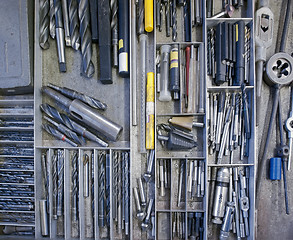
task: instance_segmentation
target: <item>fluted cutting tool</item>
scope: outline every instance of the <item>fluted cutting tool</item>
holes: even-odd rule
[[[64,151],[59,149],[57,151],[57,216],[62,216],[63,212],[63,206],[64,188]]]
[[[78,219],[78,190],[79,192],[78,183],[78,153],[76,152],[74,152],[71,162],[72,162],[72,211],[73,221],[77,221]]]
[[[49,13],[50,21],[49,25],[50,33],[51,38],[55,39],[56,31],[55,16],[54,0],[50,0],[50,6]]]
[[[40,0],[39,17],[40,21],[39,26],[39,43],[41,48],[44,49],[48,49],[49,47],[49,41],[48,43],[49,35],[49,25],[50,21],[49,14],[50,5],[49,0]]]
[[[88,0],[77,0],[79,1],[78,12],[80,23],[80,29],[79,27],[81,42],[82,66],[82,75],[88,78],[91,78],[94,74],[95,71],[93,62],[91,61],[92,55],[92,39],[90,29],[90,15],[89,4]]]
[[[77,0],[68,0],[68,4],[69,20],[69,30],[71,42],[71,45],[73,49],[78,50],[80,47],[80,39],[79,28],[78,9],[78,4]]]
[[[53,198],[52,200],[53,216],[54,219],[57,219],[57,156],[55,153],[52,157],[51,168],[52,166],[52,192]]]
[[[98,223],[99,227],[104,227],[105,225],[105,207],[104,209],[105,203],[104,205],[105,201],[105,156],[106,156],[105,152],[101,152],[98,157],[99,171],[98,181],[99,187],[98,199],[99,205],[98,212],[99,210],[98,219]]]
[[[66,46],[71,46],[70,32],[69,29],[69,22],[68,9],[67,0],[61,0],[62,6],[63,20],[65,35],[65,40]]]
[[[113,65],[114,67],[118,67],[118,15],[117,17],[118,9],[118,5],[117,0],[112,0],[110,1],[111,15],[111,24],[112,38],[112,42],[113,60]]]

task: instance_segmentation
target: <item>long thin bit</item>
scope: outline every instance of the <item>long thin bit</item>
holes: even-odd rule
[[[77,0],[68,0],[68,4],[69,20],[69,28],[71,43],[72,48],[76,50],[78,50],[80,47],[80,37],[79,28],[78,9],[78,5]]]
[[[48,43],[49,35],[49,28],[50,20],[49,15],[50,5],[49,0],[40,0],[39,17],[40,21],[39,28],[40,28],[39,32],[39,43],[41,48],[44,49],[48,49],[49,47],[49,41]]]

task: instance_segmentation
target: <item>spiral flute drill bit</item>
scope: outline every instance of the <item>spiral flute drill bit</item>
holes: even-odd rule
[[[165,14],[166,30],[166,36],[169,37],[170,35],[171,20],[170,13],[170,0],[167,0],[165,3]]]
[[[49,41],[48,43],[49,35],[49,22],[50,24],[49,11],[50,7],[49,0],[40,0],[39,17],[40,22],[39,25],[39,43],[41,48],[44,49],[48,49],[49,47]]]
[[[143,34],[144,32],[144,1],[142,0],[138,0],[138,16],[137,27],[137,31],[138,35]]]
[[[92,186],[91,184],[92,201],[91,205],[92,207],[92,215],[95,222],[95,182],[94,177],[95,173],[94,175],[95,170],[94,165],[94,153],[93,151],[91,155],[92,171],[91,175],[92,177],[91,182]]]
[[[106,222],[108,227],[110,227],[110,200],[111,202],[110,195],[110,154],[107,154],[106,157],[106,172],[105,181],[106,193],[105,191],[106,197]]]
[[[57,151],[57,216],[62,216],[63,208],[63,202],[64,184],[64,151],[59,149]]]
[[[129,206],[130,208],[129,201],[130,201],[129,192],[130,191],[129,188],[130,187],[129,182],[129,152],[124,152],[124,164],[125,170],[124,174],[125,184],[124,183],[125,199],[124,203],[125,205],[125,213],[124,211],[125,217],[124,215],[125,223],[125,235],[129,235],[129,226],[130,228],[129,219],[130,215],[129,214]]]
[[[91,60],[92,56],[92,39],[90,29],[90,15],[89,4],[88,0],[79,0],[78,15],[79,15],[80,23],[80,33],[81,43],[82,63],[82,74],[86,77],[91,78],[93,75],[95,71],[93,63]]]
[[[114,220],[115,219],[117,222],[117,214],[118,204],[117,206],[118,200],[118,169],[119,165],[118,160],[118,152],[114,152],[113,155],[113,209],[112,215]]]
[[[176,4],[176,0],[172,0],[172,40],[175,42],[177,39],[177,15]]]
[[[78,5],[77,0],[68,0],[69,24],[69,30],[71,41],[71,45],[73,49],[78,50],[80,46],[80,39],[79,28],[78,9]]]
[[[47,163],[46,154],[42,154],[41,160],[42,166],[42,171],[44,183],[44,195],[46,199],[47,206],[46,207],[48,213],[49,211],[48,212],[49,209],[49,196],[48,192],[49,184],[49,172],[47,167]]]
[[[54,0],[50,0],[50,6],[49,13],[50,21],[49,25],[50,33],[51,38],[55,39],[56,29],[55,19],[55,15]]]
[[[118,20],[117,16],[118,8],[117,0],[112,0],[110,1],[111,15],[111,25],[112,35],[113,59],[113,65],[114,67],[118,67]]]
[[[117,199],[118,203],[117,212],[117,219],[118,233],[121,234],[122,228],[122,208],[123,202],[121,201],[122,199],[122,179],[121,168],[122,170],[121,155],[119,151],[118,156],[118,186]]]
[[[53,207],[53,218],[56,219],[57,219],[57,156],[55,153],[52,158],[52,191],[53,199],[52,203]]]
[[[73,221],[78,221],[78,207],[77,209],[78,203],[78,166],[78,154],[76,151],[72,157],[72,182],[73,186],[72,187],[72,211]]]
[[[104,218],[104,214],[105,190],[105,152],[103,152],[99,154],[98,162],[99,166],[99,194],[98,198],[99,206],[99,219],[98,223],[99,227],[104,227],[105,225]]]

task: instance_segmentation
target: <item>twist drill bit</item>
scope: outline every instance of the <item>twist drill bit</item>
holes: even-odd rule
[[[40,0],[39,17],[40,21],[39,26],[39,43],[41,48],[44,49],[48,49],[49,47],[49,41],[48,43],[49,35],[49,22],[50,24],[49,11],[50,7],[49,0]]]
[[[63,212],[63,201],[64,183],[64,151],[59,149],[57,151],[57,190],[57,216],[61,216]]]
[[[86,153],[83,158],[83,185],[84,189],[83,196],[86,197],[84,198],[89,197],[89,173],[90,175],[89,170],[89,157]]]
[[[138,15],[137,24],[138,22],[137,27],[137,31],[138,35],[143,34],[144,32],[144,1],[142,0],[138,0],[138,5],[137,3],[138,12],[137,10]]]
[[[117,18],[118,7],[117,0],[112,0],[110,1],[111,15],[111,27],[112,35],[113,59],[113,65],[114,67],[118,67],[118,16]]]
[[[118,158],[118,152],[114,152],[113,157],[113,209],[112,207],[113,213],[112,212],[113,220],[114,218],[117,222],[117,212],[118,204],[117,206],[118,200],[117,201],[118,195],[118,169],[119,165]]]
[[[78,5],[77,0],[68,0],[68,4],[69,20],[69,29],[71,41],[71,45],[73,49],[78,50],[80,46],[80,39],[79,28],[78,9]]]
[[[125,183],[124,185],[125,197],[124,201],[125,207],[125,217],[124,215],[125,223],[125,235],[129,235],[129,226],[130,228],[129,219],[129,211],[130,207],[129,203],[130,199],[129,194],[130,189],[129,180],[129,152],[124,152],[124,165],[125,169],[124,174]]]
[[[60,124],[58,123],[46,116],[44,116],[45,121],[46,120],[54,126],[62,133],[63,133],[68,137],[78,144],[81,145],[83,145],[85,142],[84,138],[82,136],[78,136],[75,132],[71,130],[67,127],[62,124]]]
[[[79,0],[79,4],[78,13],[80,21],[80,31],[81,43],[82,63],[82,73],[85,77],[90,78],[92,77],[95,71],[93,63],[91,60],[92,56],[92,39],[90,29],[90,13],[88,0]]]
[[[57,156],[55,153],[52,157],[52,191],[53,199],[52,203],[53,207],[53,218],[56,219],[57,219]]]
[[[177,15],[176,4],[176,0],[172,0],[172,40],[175,42],[177,39]]]
[[[78,203],[78,166],[78,154],[76,151],[72,157],[72,161],[71,159],[72,165],[72,202],[72,211],[73,221],[78,221],[78,207],[77,209]]]
[[[50,33],[51,38],[55,39],[56,29],[55,19],[55,15],[54,0],[50,0],[50,6],[49,13],[50,21],[49,25]]]
[[[118,185],[118,189],[117,196],[120,198],[117,198],[118,203],[117,212],[117,220],[118,232],[120,235],[122,228],[122,204],[121,200],[122,190],[122,177],[121,172],[122,167],[121,160],[121,155],[122,154],[118,153]]]
[[[106,154],[106,173],[105,182],[106,192],[105,190],[106,198],[106,222],[108,227],[110,227],[110,195],[110,154]]]
[[[71,46],[70,32],[69,27],[69,22],[68,9],[67,0],[61,0],[63,17],[63,21],[65,34],[65,40],[66,46]]]
[[[49,211],[48,212],[49,208],[49,196],[48,192],[49,182],[49,176],[48,172],[47,163],[46,154],[42,154],[42,159],[41,157],[42,163],[41,161],[42,165],[42,171],[44,183],[44,193],[46,200],[46,205],[47,205],[46,207],[48,213]]]
[[[107,105],[99,100],[96,99],[87,95],[76,91],[65,87],[60,87],[52,84],[48,84],[49,87],[57,91],[58,91],[66,96],[71,98],[74,99],[78,99],[92,107],[96,109],[102,110],[106,110],[107,109]]]
[[[99,166],[99,194],[98,198],[99,210],[99,219],[98,223],[99,227],[103,227],[105,226],[104,219],[104,211],[105,185],[105,162],[104,164],[105,156],[105,152],[103,152],[99,154],[98,162]]]
[[[170,11],[170,0],[167,0],[165,3],[165,17],[166,21],[165,19],[166,25],[166,36],[169,37],[170,35],[171,20]]]
[[[68,128],[89,139],[100,144],[101,146],[106,147],[109,145],[104,141],[90,132],[85,128],[80,125],[68,117],[67,115],[60,113],[53,107],[48,104],[41,104],[40,108],[41,108],[42,111],[50,117],[54,119],[58,122],[63,124],[68,127]]]
[[[94,159],[94,151],[92,151],[91,158],[92,167],[92,171],[91,176],[92,176],[91,183],[92,185],[91,186],[92,200],[91,204],[92,210],[92,215],[95,223],[95,183],[94,185],[95,181],[95,176]]]
[[[79,146],[78,145],[69,139],[63,134],[55,128],[52,126],[48,124],[44,124],[43,123],[42,128],[50,134],[57,138],[58,139],[66,142],[75,147]]]

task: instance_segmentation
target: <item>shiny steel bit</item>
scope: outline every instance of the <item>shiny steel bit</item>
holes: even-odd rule
[[[53,202],[52,200],[53,212],[53,218],[56,219],[57,219],[57,156],[55,153],[52,157],[52,188]]]
[[[175,43],[177,39],[177,15],[176,4],[176,0],[172,0],[172,39]]]
[[[144,14],[145,16],[144,11],[144,1],[142,0],[138,0],[138,4],[137,5],[138,9],[137,14],[138,12],[137,27],[137,34],[139,35],[144,33]]]
[[[115,151],[113,154],[113,199],[113,209],[112,213],[113,219],[115,219],[117,222],[117,218],[118,200],[118,178],[119,180],[118,171],[119,166],[118,157],[118,152]]]
[[[108,227],[110,227],[110,200],[111,202],[110,195],[110,154],[106,154],[106,171],[105,182],[105,186],[106,192],[105,190],[106,204],[106,222]]]
[[[79,189],[78,184],[78,153],[76,152],[74,152],[71,162],[72,164],[72,211],[73,221],[78,221],[78,193]]]
[[[125,170],[124,173],[124,177],[125,181],[124,186],[125,196],[124,200],[125,208],[124,216],[125,228],[125,235],[129,235],[130,221],[130,210],[130,204],[129,206],[130,197],[129,188],[130,190],[129,179],[129,152],[124,152],[123,154],[124,158],[123,158]]]
[[[73,49],[78,50],[80,46],[80,37],[79,28],[78,9],[78,4],[77,0],[68,0],[68,4],[69,22],[69,30],[71,42],[71,45]]]
[[[98,207],[99,215],[98,223],[99,227],[103,227],[105,226],[104,205],[105,207],[104,201],[105,203],[105,154],[106,156],[105,152],[101,152],[98,157],[98,162],[99,168],[98,166],[99,172],[99,177],[98,175],[99,185],[98,201],[99,209]]]
[[[41,48],[44,49],[48,49],[49,47],[49,41],[48,43],[49,35],[49,24],[50,20],[49,15],[49,8],[50,10],[49,0],[40,0],[39,17],[40,22],[39,25],[39,43]]]
[[[91,78],[94,74],[95,71],[93,63],[91,60],[92,56],[92,39],[90,29],[90,15],[89,4],[88,0],[79,0],[79,4],[78,13],[80,21],[80,30],[81,44],[82,64],[82,75],[88,78]]]
[[[102,110],[106,110],[107,109],[107,105],[99,100],[96,99],[87,95],[76,91],[65,87],[60,87],[49,83],[48,86],[53,89],[73,99],[78,99],[82,101],[92,107],[96,109]]]
[[[66,46],[71,46],[70,32],[69,29],[69,22],[68,11],[67,0],[61,0],[62,6],[63,19],[65,35],[65,40]]]
[[[47,207],[46,205],[47,209],[47,212],[50,212],[48,211],[49,209],[49,196],[48,192],[49,184],[49,172],[47,166],[47,159],[46,154],[42,154],[41,160],[42,166],[42,171],[44,183],[44,193],[46,201]]]
[[[54,0],[50,0],[50,6],[49,13],[50,21],[49,25],[50,33],[51,38],[55,39],[56,31],[55,16]]]
[[[112,35],[113,59],[113,65],[114,67],[118,67],[118,20],[117,16],[118,8],[117,0],[112,0],[110,1],[111,15],[111,25]]]
[[[83,185],[84,189],[83,196],[86,197],[84,198],[89,197],[89,157],[86,153],[83,158]]]
[[[57,151],[57,190],[57,216],[62,216],[63,212],[63,205],[64,187],[64,151],[59,149]]]

